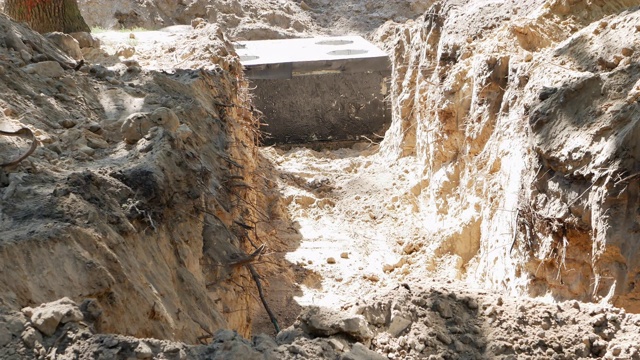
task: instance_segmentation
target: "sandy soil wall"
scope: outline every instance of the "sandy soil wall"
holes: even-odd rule
[[[421,179],[411,191],[420,202],[417,210],[430,234],[425,262],[432,269],[456,267],[455,276],[493,288],[539,296],[548,294],[558,299],[609,300],[632,311],[640,310],[636,285],[640,271],[637,261],[636,170],[637,71],[635,66],[639,37],[637,28],[638,10],[628,8],[640,4],[636,1],[578,1],[472,2],[446,1],[437,3],[418,20],[401,25],[389,24],[379,30],[375,39],[388,46],[395,63],[392,91],[394,122],[382,146],[390,157],[416,156],[424,163]]]
[[[2,169],[0,180],[0,302],[11,310],[67,297],[80,303],[85,298],[95,299],[103,314],[96,323],[97,331],[196,342],[197,338],[224,326],[248,337],[256,298],[252,294],[255,286],[247,269],[239,261],[263,242],[268,245],[270,237],[264,230],[274,208],[266,177],[256,175],[260,159],[256,151],[257,121],[250,107],[240,64],[217,27],[205,24],[196,31],[209,46],[199,48],[196,55],[207,59],[199,70],[177,69],[171,72],[142,70],[135,62],[122,63],[110,69],[97,65],[86,65],[74,72],[76,63],[51,45],[42,37],[0,15],[3,38],[0,44],[0,128],[9,132],[26,126],[34,132],[40,145],[33,155],[18,165]],[[28,139],[1,137],[0,142],[2,161],[16,157],[28,146]]]

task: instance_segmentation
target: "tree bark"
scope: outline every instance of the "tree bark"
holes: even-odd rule
[[[77,4],[77,0],[5,0],[4,11],[15,20],[28,23],[33,30],[43,33],[57,31],[66,33],[79,32],[90,32],[90,29],[82,17]]]

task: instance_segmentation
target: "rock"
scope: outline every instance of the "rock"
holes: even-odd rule
[[[4,66],[0,65],[0,76],[4,76],[6,74],[6,70]]]
[[[330,258],[326,258],[328,259],[326,260],[328,264],[335,264],[336,262],[335,258],[331,257],[328,257]]]
[[[294,342],[298,338],[304,338],[308,337],[302,329],[292,326],[279,332],[276,337],[276,342],[279,344],[290,344]]]
[[[93,133],[100,133],[102,129],[102,126],[96,122],[91,122],[87,125],[87,129]]]
[[[345,346],[338,340],[334,338],[331,338],[327,341],[331,347],[335,350],[342,352]]]
[[[214,338],[215,340],[221,342],[229,341],[233,340],[236,336],[237,335],[234,331],[226,329],[221,329],[216,332],[215,331]]]
[[[39,306],[38,308],[33,309],[33,314],[31,317],[31,321],[37,329],[45,335],[50,336],[54,334],[59,324],[73,321],[77,322],[83,319],[82,313],[75,302],[66,297],[59,300]]]
[[[445,318],[446,319],[453,317],[453,312],[449,303],[440,299],[437,299],[433,304],[433,310],[439,313],[441,317]]]
[[[94,136],[86,136],[87,144],[87,146],[91,148],[92,149],[105,149],[109,147],[109,145],[103,138],[91,133]]]
[[[85,145],[81,146],[78,149],[80,152],[90,156],[93,156],[95,153],[95,149]]]
[[[136,52],[135,47],[128,45],[121,44],[116,50],[116,51],[115,55],[121,57],[126,58],[130,58],[135,55]]]
[[[625,48],[622,48],[621,52],[623,56],[629,57],[633,55],[634,51],[633,49],[628,47],[623,47]]]
[[[401,316],[394,316],[391,321],[389,328],[387,331],[390,335],[397,338],[401,334],[411,326],[412,322],[411,320]]]
[[[123,137],[123,140],[129,144],[133,144],[135,143],[146,135],[152,126],[152,122],[151,122],[147,113],[135,113],[128,116],[122,125],[120,130]]]
[[[263,353],[269,350],[275,349],[278,345],[274,339],[264,334],[260,334],[258,335],[253,337],[253,342],[254,348],[258,351]]]
[[[452,342],[453,341],[449,335],[441,331],[438,331],[436,334],[436,338],[440,341],[446,345],[450,345]]]
[[[539,92],[538,95],[538,99],[541,101],[543,101],[547,99],[557,92],[558,89],[553,87],[548,87],[544,86]]]
[[[36,74],[43,77],[56,78],[62,77],[65,73],[63,69],[58,62],[54,61],[44,61],[39,63],[30,64],[24,67],[24,71],[30,74]]]
[[[478,309],[478,303],[476,299],[473,298],[469,298],[466,300],[466,304],[469,309],[474,310]]]
[[[344,259],[348,259],[349,258],[349,254],[346,252],[342,252],[340,256],[340,257]]]
[[[26,63],[30,63],[33,58],[31,54],[28,51],[24,50],[20,50],[19,54],[20,54],[21,59]]]
[[[41,343],[43,341],[41,333],[37,331],[33,328],[33,327],[29,326],[22,332],[21,337],[21,339],[25,345],[29,348],[34,348],[37,343]]]
[[[97,300],[93,299],[86,299],[80,304],[79,308],[83,314],[85,320],[92,322],[96,321],[101,315],[103,311],[99,304],[98,304]]]
[[[364,274],[363,277],[365,279],[373,282],[377,282],[381,279],[375,274]]]
[[[358,314],[363,315],[366,321],[372,325],[381,326],[387,323],[387,321],[390,321],[390,307],[382,302],[377,302],[376,304],[362,307],[358,310]]]
[[[78,42],[73,36],[60,32],[45,33],[45,37],[60,48],[64,52],[72,58],[77,61],[83,59],[83,55]]]
[[[605,314],[599,314],[594,317],[591,322],[594,328],[595,327],[599,327],[603,325],[607,322],[607,319]]]
[[[369,342],[373,338],[373,333],[369,329],[365,320],[361,315],[344,314],[328,309],[316,307],[310,307],[299,316],[300,326],[304,332],[312,336],[321,336],[326,337],[343,333],[348,335],[359,341]]]
[[[575,309],[580,310],[580,303],[578,301],[574,300],[573,302],[572,300],[571,306]]]
[[[287,350],[291,353],[297,355],[299,355],[304,358],[307,358],[308,356],[307,352],[305,351],[303,347],[295,345],[291,345],[287,347]]]
[[[78,124],[74,121],[69,119],[62,119],[59,123],[63,128],[67,129],[72,128]]]
[[[386,360],[387,357],[370,350],[360,343],[355,343],[352,347],[350,351],[339,358],[342,360]]]
[[[164,107],[160,107],[153,111],[149,117],[152,123],[156,126],[160,126],[174,134],[180,125],[180,122],[176,114],[171,109]]]
[[[92,36],[90,33],[86,32],[76,32],[68,34],[71,36],[76,40],[80,48],[99,48],[100,46],[100,41]]]
[[[142,341],[140,341],[138,345],[135,349],[134,351],[136,355],[136,358],[141,359],[148,359],[153,357],[153,352],[149,345],[146,343]]]
[[[205,19],[199,17],[191,20],[191,24],[192,28],[197,28],[202,25],[204,26],[205,25],[208,23]]]
[[[302,0],[299,5],[300,5],[300,8],[305,11],[312,11],[312,8],[303,0]]]

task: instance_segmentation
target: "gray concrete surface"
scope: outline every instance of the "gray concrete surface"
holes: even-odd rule
[[[245,68],[245,73],[254,88],[254,105],[266,115],[262,121],[268,125],[261,129],[266,133],[264,144],[282,144],[333,141],[358,140],[363,137],[376,138],[383,135],[391,121],[391,111],[385,99],[388,79],[390,75],[390,61],[384,52],[360,37],[350,36],[344,37],[255,41],[241,42],[235,46]]]

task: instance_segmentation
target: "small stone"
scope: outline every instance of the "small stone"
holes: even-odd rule
[[[31,321],[37,329],[47,336],[53,335],[59,323],[76,322],[83,320],[83,315],[75,302],[66,297],[59,300],[39,306],[38,308],[33,309],[33,314],[31,317]]]
[[[607,322],[607,319],[605,314],[599,314],[593,318],[591,322],[594,328],[595,327],[599,327],[603,325]]]
[[[171,132],[176,132],[176,131],[180,125],[180,121],[174,111],[168,108],[164,107],[160,107],[153,111],[149,116],[149,118],[153,124],[157,126],[161,126],[165,129]]]
[[[153,352],[149,345],[145,342],[141,341],[135,349],[134,351],[137,359],[145,359],[152,358],[153,356]]]
[[[623,56],[629,57],[633,55],[634,51],[633,49],[628,47],[623,47],[625,48],[622,48],[621,52]]]
[[[93,133],[99,133],[102,129],[101,125],[95,122],[91,122],[87,125],[87,129]]]
[[[472,310],[478,309],[478,303],[476,299],[472,298],[468,298],[466,302],[468,308]]]
[[[306,351],[301,347],[296,345],[290,345],[287,349],[290,353],[294,354],[299,355],[304,358],[306,358],[308,355]]]
[[[344,259],[348,259],[349,258],[349,254],[346,252],[342,252],[340,256],[340,257]]]
[[[529,62],[533,60],[533,55],[531,53],[527,52],[524,57],[524,61],[527,62]]]
[[[397,337],[408,329],[412,324],[411,320],[401,316],[396,316],[392,319],[387,332],[393,337]]]
[[[313,9],[307,4],[306,4],[304,0],[302,0],[299,5],[302,10],[306,11],[310,11]]]
[[[329,264],[335,264],[336,262],[335,258],[331,257],[327,258],[326,262]]]
[[[615,356],[619,356],[621,354],[622,350],[620,346],[614,346],[611,350],[612,355]]]
[[[23,49],[24,50],[20,50],[20,56],[23,61],[27,63],[31,62],[31,61],[33,58],[31,54],[27,51]]]
[[[24,71],[30,74],[36,74],[40,76],[52,78],[57,78],[62,77],[65,73],[63,69],[58,62],[54,61],[45,61],[37,63],[31,64],[24,67]]]
[[[102,138],[96,135],[92,136],[87,136],[86,138],[87,142],[87,146],[92,149],[105,149],[109,147],[109,144]],[[91,155],[93,154],[88,154]]]
[[[83,55],[78,42],[73,36],[60,32],[52,32],[45,34],[46,38],[56,45],[69,56],[75,60],[83,60]]]
[[[363,275],[363,278],[370,281],[375,282],[377,282],[381,279],[375,274],[365,274],[367,275]]]
[[[194,28],[196,28],[207,23],[208,22],[204,19],[199,17],[198,18],[192,19],[191,22],[191,26]]]
[[[385,360],[386,357],[371,350],[370,350],[361,343],[357,343],[352,346],[351,351],[347,353],[340,357],[340,360]]]
[[[126,118],[122,125],[120,130],[123,137],[123,140],[129,144],[133,144],[144,137],[152,126],[152,122],[151,122],[147,113],[133,113]]]
[[[135,55],[136,52],[135,47],[128,45],[120,45],[116,50],[116,51],[115,55],[121,57],[126,58],[130,58]]]
[[[43,341],[41,333],[37,331],[33,328],[33,327],[29,326],[22,332],[21,337],[21,339],[25,345],[26,346],[31,349],[35,347],[37,343],[41,343]]]
[[[395,268],[395,266],[391,264],[384,264],[383,267],[383,272],[385,272],[385,273],[393,271]]]
[[[100,41],[92,36],[90,33],[86,32],[76,32],[68,34],[71,36],[77,41],[80,48],[99,48],[100,44]]]
[[[453,317],[453,312],[448,302],[438,299],[433,304],[433,310],[439,313],[441,317],[445,318],[446,319]]]
[[[82,146],[78,148],[79,151],[87,155],[92,156],[95,154],[95,149],[92,148],[88,146]]]
[[[0,65],[0,76],[2,76],[6,74],[6,70],[4,66]]]
[[[344,344],[342,344],[339,340],[332,338],[331,337],[328,341],[329,344],[333,349],[341,352],[344,348]]]
[[[451,337],[446,334],[442,332],[439,332],[436,334],[436,338],[440,341],[446,345],[450,345],[452,342],[452,341]]]
[[[69,119],[64,119],[59,122],[59,123],[63,128],[67,129],[72,128],[78,124],[74,121]]]
[[[579,302],[574,300],[571,305],[572,305],[572,307],[578,310],[580,310],[580,306]]]

